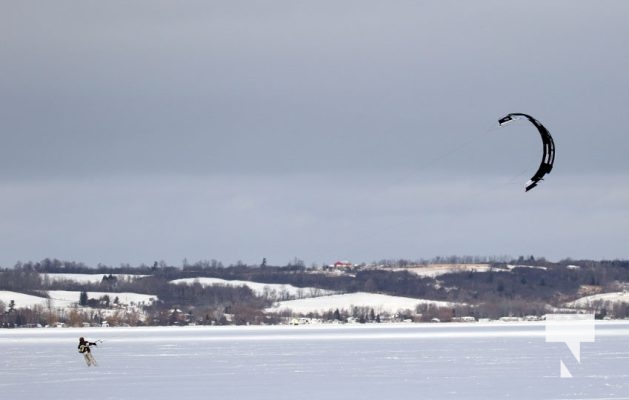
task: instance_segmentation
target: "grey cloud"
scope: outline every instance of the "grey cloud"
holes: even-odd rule
[[[277,258],[300,256],[317,260],[344,250],[356,258],[450,252],[491,253],[541,252],[561,256],[580,237],[592,239],[592,254],[622,255],[615,221],[622,221],[626,210],[618,203],[604,217],[599,209],[585,211],[572,202],[577,197],[589,199],[626,185],[628,140],[621,118],[629,101],[628,2],[571,1],[508,3],[489,0],[464,4],[456,1],[382,2],[209,1],[93,2],[64,1],[42,4],[26,1],[6,3],[0,15],[0,137],[0,180],[4,189],[4,224],[0,234],[14,251],[4,262],[54,253],[104,260],[144,260],[153,250],[171,248],[163,258],[203,258],[205,254],[256,259],[269,248],[277,249]],[[557,162],[552,174],[539,186],[540,192],[524,197],[520,188],[539,161],[541,146],[535,132],[522,123],[495,130],[497,119],[509,112],[526,112],[541,120],[551,130],[557,145]],[[540,238],[528,241],[535,227],[527,215],[539,215],[566,226],[563,244]],[[514,194],[502,203],[486,198],[489,209],[468,199],[470,190],[493,194],[506,180]],[[487,242],[472,242],[464,229],[485,224]],[[558,203],[574,211],[569,219],[539,212]],[[523,217],[522,227],[500,235],[501,223]],[[595,241],[589,232],[609,225],[615,234]],[[424,235],[446,225],[444,240]],[[237,226],[250,226],[267,234],[242,233]],[[269,225],[284,233],[268,236]]]

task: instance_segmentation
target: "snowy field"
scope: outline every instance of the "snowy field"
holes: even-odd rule
[[[238,327],[39,329],[0,330],[0,391],[3,399],[231,399],[502,399],[629,399],[629,322],[597,322],[595,343],[581,343],[581,364],[576,361],[564,343],[546,343],[544,323],[490,324],[440,324]],[[93,352],[100,366],[87,368],[76,349],[79,336],[104,340]],[[574,377],[559,378],[561,358]]]
[[[589,307],[598,302],[602,303],[609,302],[614,304],[623,303],[629,303],[629,293],[625,292],[611,292],[609,293],[602,293],[583,297],[572,302],[565,303],[567,307],[578,308],[585,308]]]
[[[413,310],[418,306],[424,304],[431,304],[440,307],[452,307],[455,303],[419,299],[372,293],[358,292],[354,293],[340,294],[285,301],[280,301],[272,307],[266,310],[272,312],[277,312],[288,309],[295,313],[307,314],[312,312],[321,313],[336,309],[343,310],[350,310],[354,307],[365,307],[372,308],[378,314],[385,312],[391,314],[393,314],[401,310]]]
[[[401,271],[407,271],[422,277],[436,278],[444,274],[468,272],[485,272],[493,270],[490,264],[430,264],[420,266],[395,269]]]
[[[81,291],[64,291],[58,290],[52,291],[48,291],[49,298],[35,296],[9,291],[4,291],[0,290],[0,300],[7,306],[13,300],[16,308],[31,308],[35,306],[40,306],[47,307],[49,302],[52,308],[70,308],[76,306],[79,302]],[[129,292],[88,292],[89,298],[99,298],[106,295],[110,296],[112,302],[117,296],[121,304],[150,304],[158,296],[141,294]]]
[[[203,286],[210,286],[215,285],[236,287],[243,286],[248,286],[257,296],[268,296],[274,298],[280,298],[284,295],[300,298],[307,297],[313,297],[333,294],[333,291],[309,287],[301,288],[288,284],[271,284],[240,280],[227,280],[218,278],[205,277],[185,278],[171,281],[174,284],[185,284],[190,285],[197,282]]]
[[[112,275],[119,279],[126,280],[132,280],[148,276],[146,275],[118,274],[86,274],[64,273],[45,273],[47,274],[42,274],[42,278],[47,279],[53,282],[56,281],[62,281],[67,280],[80,283],[86,283],[97,284],[101,282],[103,277],[106,276]]]

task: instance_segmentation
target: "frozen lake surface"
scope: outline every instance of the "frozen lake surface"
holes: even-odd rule
[[[629,322],[597,322],[595,343],[581,343],[581,363],[577,362],[565,343],[546,343],[544,323],[484,324],[443,324],[233,327],[48,329],[0,330],[0,391],[2,399],[222,399],[414,399],[629,399]],[[100,366],[88,368],[76,348],[79,336],[103,341],[93,352]],[[559,378],[561,359],[574,378]]]

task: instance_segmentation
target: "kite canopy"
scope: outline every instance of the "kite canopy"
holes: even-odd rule
[[[555,147],[553,139],[549,132],[541,123],[531,116],[523,113],[511,113],[498,120],[500,127],[518,118],[523,117],[529,120],[538,130],[541,136],[543,144],[543,155],[541,163],[538,169],[526,184],[525,190],[528,191],[536,186],[540,180],[542,180],[545,175],[550,173],[553,167],[555,155]]]

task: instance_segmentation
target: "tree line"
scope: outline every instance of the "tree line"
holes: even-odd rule
[[[89,267],[81,263],[47,259],[40,262],[17,263],[13,268],[0,269],[0,289],[45,297],[48,290],[67,290],[81,292],[78,304],[90,307],[90,312],[77,308],[72,315],[56,315],[46,306],[24,311],[19,304],[0,304],[0,314],[4,325],[50,324],[62,320],[78,323],[101,323],[105,315],[123,324],[165,325],[194,323],[213,324],[275,323],[287,315],[273,315],[263,312],[277,299],[254,293],[249,287],[205,286],[198,283],[176,285],[169,282],[176,279],[208,277],[315,288],[343,293],[368,292],[465,304],[449,307],[423,306],[409,312],[409,316],[421,315],[422,320],[438,319],[447,320],[466,314],[479,318],[496,318],[509,315],[520,316],[546,314],[549,305],[557,306],[582,296],[583,287],[595,287],[604,292],[617,291],[624,282],[629,282],[629,260],[563,260],[556,263],[532,257],[521,257],[510,261],[494,259],[489,269],[444,274],[434,278],[414,274],[408,267],[417,266],[416,262],[401,260],[349,268],[340,273],[307,267],[297,260],[285,266],[247,265],[240,263],[226,267],[214,259],[176,267],[159,261],[151,265],[110,267],[103,265]],[[138,310],[103,313],[103,310],[117,310],[116,292],[131,292],[154,295],[160,300]],[[82,283],[70,280],[48,279],[47,273],[64,273],[103,274],[102,279],[95,283]],[[600,302],[592,306],[599,315],[629,316],[629,305]],[[377,320],[368,310],[355,310],[341,317],[369,321]],[[89,292],[109,292],[108,298],[89,298]],[[312,317],[331,318],[334,310]],[[117,276],[129,273],[137,277],[127,279]]]

